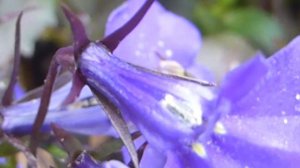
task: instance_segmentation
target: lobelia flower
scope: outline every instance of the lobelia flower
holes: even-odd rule
[[[300,72],[299,65],[300,57],[298,57],[300,39],[298,36],[293,42],[270,58],[266,59],[261,55],[259,55],[228,74],[225,79],[217,95],[217,102],[207,115],[210,120],[208,120],[206,129],[200,136],[198,142],[201,143],[193,146],[204,161],[191,167],[256,167],[261,168],[274,167],[278,168],[285,167],[298,167],[300,162],[299,155],[300,135],[298,130],[300,127],[299,114],[300,108],[300,80],[299,76]],[[178,150],[173,153],[167,153],[167,158],[161,155],[158,150],[147,145],[141,163],[142,167],[161,167],[166,163],[165,167],[186,167],[185,162],[173,156],[175,155],[181,156],[189,152],[182,150]],[[133,45],[146,41],[149,46],[155,45],[156,41],[149,36],[149,40],[136,38],[138,41],[128,40],[126,46],[134,46],[129,49],[120,45],[118,49],[122,58],[130,57],[130,53],[139,49],[139,47]],[[125,5],[114,12],[108,24],[113,24],[113,26],[108,25],[107,27],[112,27],[116,24],[121,24],[122,20],[120,16],[127,16],[133,9]],[[145,19],[144,28],[146,33],[148,27],[154,23]],[[137,64],[148,64],[153,62],[138,61]],[[156,68],[156,62],[152,65],[147,65],[147,67]],[[132,59],[139,60],[139,57],[133,54]],[[135,31],[130,36],[134,36]]]
[[[48,114],[42,127],[42,132],[50,132],[51,130],[50,124],[55,123],[66,130],[70,132],[82,134],[87,135],[107,135],[116,136],[115,132],[111,126],[110,122],[101,108],[93,97],[92,93],[87,87],[83,88],[82,94],[80,96],[76,101],[71,104],[67,106],[61,106],[61,104],[68,93],[71,87],[71,83],[69,83],[52,93],[51,100],[49,107]],[[35,98],[33,99],[22,103],[18,103],[1,109],[1,114],[3,117],[3,119],[1,127],[4,132],[8,134],[19,135],[26,135],[31,133],[34,120],[36,116],[40,101],[40,98]]]
[[[208,81],[213,81],[212,73],[208,71],[202,66],[197,64],[196,58],[201,46],[201,35],[197,28],[190,22],[186,19],[167,10],[158,2],[156,1],[149,10],[139,24],[132,33],[128,34],[124,40],[119,45],[114,52],[116,56],[127,62],[154,70],[160,71],[164,73],[174,73],[180,75],[188,75],[195,76],[200,79],[204,79]],[[110,14],[106,26],[105,34],[108,35],[120,27],[129,20],[145,0],[128,0]]]
[[[278,168],[289,167],[298,167],[300,160],[300,141],[299,130],[300,126],[299,117],[299,97],[300,88],[298,87],[300,83],[299,77],[300,71],[298,65],[300,61],[299,54],[299,50],[300,39],[298,36],[295,40],[266,60],[261,54],[255,57],[231,72],[226,76],[219,93],[218,106],[218,111],[221,115],[217,123],[222,124],[222,134],[213,134],[206,141],[207,160],[210,160],[214,167],[224,166],[225,167],[255,167],[259,168],[274,167]],[[221,108],[226,106],[230,108]]]
[[[137,18],[141,18],[141,13],[146,11],[153,1],[146,1],[134,17],[121,28],[108,36],[104,40],[97,42],[90,42],[85,35],[84,30],[81,23],[71,12],[66,9],[64,11],[72,26],[74,41],[74,53],[81,80],[85,82],[100,100],[117,107],[124,118],[134,124],[146,139],[148,143],[163,155],[177,153],[173,156],[181,161],[184,166],[195,165],[202,160],[193,149],[198,146],[196,141],[198,137],[204,130],[204,125],[206,106],[202,103],[213,96],[204,86],[211,86],[211,84],[186,77],[156,72],[142,67],[125,62],[111,54],[118,45],[119,41],[123,39],[133,27],[132,25],[138,23]]]
[[[300,162],[299,151],[299,115],[300,91],[298,87],[300,82],[298,65],[300,60],[298,56],[300,39],[296,38],[293,42],[270,58],[266,59],[259,55],[228,74],[215,96],[217,100],[210,100],[214,97],[208,89],[201,86],[194,80],[186,79],[172,75],[165,75],[124,62],[111,54],[101,43],[90,43],[80,51],[80,57],[77,61],[82,74],[85,75],[87,84],[98,94],[106,96],[120,109],[123,116],[129,121],[134,122],[149,144],[145,148],[140,165],[142,167],[252,167],[264,168],[269,167],[279,168],[284,167],[297,167]]]
[[[114,52],[116,56],[131,63],[151,69],[160,69],[164,67],[165,61],[174,61],[178,62],[185,68],[193,64],[199,51],[201,44],[201,37],[194,25],[184,18],[166,10],[157,0],[151,7],[144,17],[142,22],[136,27],[133,33],[128,34],[124,40],[119,45]],[[128,0],[121,6],[113,11],[110,15],[107,22],[105,34],[108,35],[119,28],[131,18],[145,1],[146,0]]]

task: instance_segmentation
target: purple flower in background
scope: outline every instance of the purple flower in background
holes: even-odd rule
[[[198,78],[204,80],[212,81],[213,79],[211,72],[207,71],[204,67],[196,63],[196,58],[200,50],[201,44],[201,35],[196,26],[186,19],[167,10],[156,0],[139,24],[132,33],[128,34],[124,40],[119,45],[113,53],[118,57],[127,62],[147,68],[165,73],[171,73],[181,75],[187,74]],[[106,24],[106,29],[105,34],[108,35],[119,28],[131,18],[139,8],[145,0],[129,0],[125,2],[111,13]]]
[[[134,33],[130,33],[126,37],[114,52],[114,55],[128,62],[151,69],[163,68],[165,63],[161,60],[169,60],[176,61],[184,67],[187,67],[193,64],[199,51],[201,44],[201,37],[194,25],[184,18],[166,10],[158,1],[155,1],[139,25],[135,28]],[[128,0],[121,6],[112,12],[108,19],[106,26],[106,35],[110,34],[120,27],[130,19],[142,5],[146,0]]]
[[[46,118],[42,128],[42,132],[50,132],[51,130],[50,124],[55,123],[66,130],[74,133],[78,133],[88,135],[116,135],[108,119],[103,111],[96,101],[91,92],[87,87],[83,88],[82,94],[80,96],[76,101],[71,104],[67,106],[61,106],[61,104],[68,93],[71,87],[71,83],[69,83],[52,93],[51,100],[49,107],[49,112]],[[30,134],[32,130],[33,123],[36,116],[40,100],[38,97],[33,99],[22,103],[15,104],[11,106],[2,109],[1,114],[3,115],[2,130],[6,133],[17,135],[23,135]]]

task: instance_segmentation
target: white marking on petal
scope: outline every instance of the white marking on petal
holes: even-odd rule
[[[166,57],[169,58],[173,55],[173,51],[171,49],[167,49],[165,52]]]
[[[178,118],[188,124],[192,126],[197,125],[201,125],[202,123],[202,112],[201,107],[199,104],[199,102],[188,101],[176,99],[173,95],[169,94],[166,94],[164,98],[160,102],[163,108],[164,107],[167,111],[171,112],[178,120]]]
[[[300,94],[298,92],[295,97],[297,101],[298,100],[299,102],[300,98]]]

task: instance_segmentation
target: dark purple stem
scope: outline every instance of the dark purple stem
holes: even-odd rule
[[[31,151],[34,153],[36,152],[36,149],[38,145],[38,141],[39,137],[40,129],[42,126],[45,119],[47,113],[51,95],[55,79],[56,76],[58,71],[58,64],[54,58],[51,62],[46,79],[45,80],[45,84],[44,86],[40,104],[33,126],[31,139],[30,146]]]
[[[36,116],[33,126],[31,139],[30,148],[34,153],[36,149],[38,144],[38,137],[40,129],[42,126],[47,114],[48,108],[50,101],[52,91],[56,76],[58,72],[59,65],[64,62],[64,65],[73,64],[71,63],[65,63],[69,60],[65,59],[65,55],[70,53],[70,47],[66,47],[64,48],[60,48],[55,54],[50,64],[50,65],[45,81],[42,94],[41,96],[41,100],[37,115]],[[71,59],[68,61],[72,61],[72,59]]]
[[[14,55],[14,59],[13,68],[8,87],[6,90],[2,99],[2,105],[4,106],[10,106],[13,100],[13,95],[15,84],[16,84],[19,70],[20,60],[20,39],[21,41],[20,29],[21,25],[20,24],[23,13],[22,11],[18,16],[16,24],[15,37],[15,42]]]
[[[78,96],[79,96],[81,91],[85,84],[83,80],[80,77],[80,75],[78,71],[79,70],[75,71],[73,78],[72,85],[71,89],[65,100],[63,102],[61,106],[65,106],[75,101]]]
[[[143,5],[131,19],[121,27],[111,34],[106,37],[102,40],[100,42],[104,45],[112,52],[116,49],[120,42],[134,29],[142,19],[155,0],[147,0]]]
[[[74,48],[74,52],[75,60],[77,60],[85,48],[90,42],[86,34],[85,29],[82,23],[76,15],[70,11],[66,5],[62,5],[62,7],[63,11],[69,22],[72,30],[73,39],[74,43],[73,44]]]

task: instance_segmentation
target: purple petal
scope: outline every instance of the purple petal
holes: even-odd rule
[[[177,150],[168,152],[167,158],[167,162],[165,166],[167,168],[182,168],[189,167],[210,168],[211,166],[209,160],[206,160],[202,158],[190,148],[180,147],[178,147]]]
[[[300,154],[300,116],[288,116],[284,117],[278,116],[262,116],[258,117],[236,116],[227,116],[229,117],[224,117],[221,121],[226,129],[227,134],[248,142],[254,145],[266,147],[273,148],[284,151],[291,152],[296,152]]]
[[[154,168],[152,167],[160,168],[164,167],[164,166],[166,162],[166,157],[163,153],[158,151],[154,148],[153,148],[149,145],[147,145],[144,151],[142,158],[140,162],[140,167],[143,168]]]
[[[201,127],[202,119],[202,114],[205,110],[205,104],[200,104],[208,99],[214,98],[209,89],[198,84],[171,76],[161,74],[138,67],[124,62],[113,56],[103,47],[91,43],[89,47],[85,50],[81,56],[78,67],[80,68],[82,75],[87,79],[87,84],[95,90],[109,98],[120,110],[123,116],[133,122],[143,134],[149,143],[155,146],[160,146],[162,149],[167,148],[180,144],[189,144],[199,132],[194,131]]]
[[[223,89],[224,97],[228,97],[234,104],[233,110],[231,114],[246,116],[267,116],[274,115],[283,117],[286,115],[300,115],[300,86],[300,67],[299,69],[300,61],[299,53],[300,51],[300,38],[298,37],[285,47],[270,58],[266,60],[255,62],[252,67],[248,67],[249,71],[244,71],[243,67],[237,69],[227,76],[236,74],[235,80],[232,80],[228,77],[228,82]],[[231,95],[235,95],[236,98],[228,96],[226,93],[231,93]],[[242,89],[237,89],[241,87],[242,85]],[[237,94],[242,93],[241,96]],[[250,69],[254,69],[251,72]],[[253,73],[257,71],[258,73]],[[229,85],[230,87],[225,87]]]
[[[112,52],[115,50],[115,49],[124,38],[137,26],[144,17],[147,12],[155,0],[146,0],[145,2],[139,9],[132,17],[132,18],[118,29],[113,32],[107,36],[102,40],[101,39],[101,44],[102,44],[107,47],[108,50]]]
[[[260,80],[267,74],[268,70],[268,66],[265,59],[261,54],[259,54],[250,60],[228,74],[222,84],[222,86],[220,94],[219,94],[221,98],[225,98],[231,102],[235,102],[241,99],[250,92],[253,88],[258,82]]]
[[[55,123],[64,129],[71,132],[83,134],[88,135],[100,135],[105,134],[112,135],[116,135],[108,119],[102,109],[98,106],[93,105],[93,106],[82,108],[84,107],[78,108],[80,100],[88,99],[85,102],[87,103],[89,97],[93,96],[91,92],[87,87],[84,87],[82,93],[77,101],[73,105],[65,107],[66,109],[59,107],[59,106],[67,95],[70,89],[71,85],[70,83],[55,92],[52,95],[49,112],[42,127],[42,131],[47,132],[51,131],[50,124]],[[20,134],[22,135],[31,133],[32,125],[37,112],[37,110],[39,103],[39,99],[35,99],[21,104],[17,104],[4,109],[3,108],[1,112],[4,117],[4,120],[2,124],[2,128],[5,132],[15,134]]]
[[[14,98],[15,100],[19,100],[21,98],[25,95],[25,91],[24,88],[19,84],[21,83],[16,83],[15,87],[14,88]]]
[[[280,168],[284,168],[288,167],[291,168],[295,168],[299,166],[300,160],[299,153],[283,151],[275,148],[270,148],[262,146],[252,144],[247,141],[228,135],[224,136],[218,137],[213,138],[213,144],[219,148],[218,152],[222,154],[224,158],[228,157],[232,159],[231,161],[235,161],[235,164],[244,167],[266,168],[273,167]]]
[[[7,159],[4,157],[0,157],[0,165],[6,165],[7,163]]]
[[[300,102],[300,80],[299,76],[300,72],[299,66],[300,60],[299,55],[300,49],[299,47],[300,41],[299,37],[268,59],[260,57],[255,58],[228,74],[224,83],[221,89],[219,105],[225,102],[230,102],[230,108],[220,108],[224,116],[219,121],[224,127],[223,135],[214,136],[213,143],[221,152],[224,157],[222,160],[235,164],[243,166],[263,168],[270,167],[297,167],[300,162],[300,115],[298,107]]]
[[[159,61],[162,59],[172,59],[177,61],[185,67],[191,65],[195,59],[200,48],[201,42],[201,38],[199,33],[195,26],[185,19],[170,12],[165,9],[156,1],[151,7],[143,19],[133,32],[129,34],[114,52],[115,55],[131,63],[152,69],[156,69],[159,68]],[[106,35],[107,35],[114,31],[127,22],[130,17],[137,11],[144,1],[140,0],[129,0],[111,14],[106,25]]]

